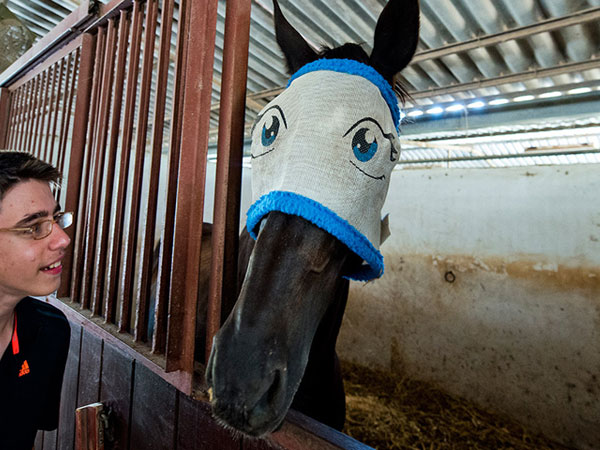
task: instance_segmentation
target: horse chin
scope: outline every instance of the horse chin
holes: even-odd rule
[[[244,378],[240,380],[231,369],[227,363],[221,364],[215,364],[214,351],[209,361],[208,369],[210,375],[207,379],[210,387],[212,396],[211,403],[213,415],[218,422],[225,427],[250,437],[262,437],[280,428],[293,399],[296,388],[292,389],[288,383],[287,370],[276,370],[268,376]],[[300,376],[296,376],[298,382],[294,383],[295,387],[299,382]],[[219,383],[212,382],[216,379]]]
[[[217,400],[211,404],[213,416],[220,425],[236,434],[240,434],[247,437],[256,438],[261,438],[280,429],[287,413],[287,408],[283,408],[278,412],[270,409],[266,410],[262,407],[255,407],[249,410],[245,410],[241,407],[233,405],[226,405]]]

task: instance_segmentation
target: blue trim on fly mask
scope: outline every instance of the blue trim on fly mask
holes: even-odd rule
[[[249,209],[247,213],[247,231],[256,240],[260,222],[267,213],[274,210],[302,217],[335,237],[345,244],[348,248],[362,258],[368,265],[362,265],[357,272],[349,274],[343,277],[358,281],[368,281],[381,276],[384,270],[383,257],[379,251],[372,245],[368,239],[347,221],[325,206],[311,199],[295,193],[286,191],[271,191],[258,199]]]
[[[375,85],[380,91],[390,110],[396,130],[399,134],[400,116],[400,112],[396,96],[390,84],[375,69],[370,66],[351,59],[320,59],[305,65],[292,75],[286,87],[289,87],[292,82],[297,78],[307,73],[322,70],[326,70],[360,76],[366,79]]]

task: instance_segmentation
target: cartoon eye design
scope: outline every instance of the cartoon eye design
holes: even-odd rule
[[[377,140],[373,134],[368,128],[360,128],[354,135],[352,139],[352,149],[355,156],[360,162],[368,162],[375,154],[377,152],[378,146]]]
[[[254,159],[267,154],[275,150],[275,145],[279,136],[287,129],[287,123],[282,108],[277,105],[273,105],[268,107],[259,114],[252,128],[253,141],[251,151],[251,157]]]
[[[264,147],[267,147],[273,144],[278,135],[280,126],[280,122],[278,118],[274,114],[271,118],[272,123],[267,128],[267,122],[263,125],[261,137],[261,142]]]
[[[347,143],[347,148],[351,146],[351,150],[349,162],[360,172],[370,178],[377,180],[384,180],[386,177],[385,173],[381,173],[386,166],[385,159],[389,157],[390,162],[395,162],[398,151],[395,149],[394,140],[395,134],[384,132],[380,124],[373,117],[364,117],[353,124],[343,136]]]

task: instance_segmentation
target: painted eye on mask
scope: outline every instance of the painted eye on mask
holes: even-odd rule
[[[253,139],[251,151],[251,157],[256,158],[268,154],[274,150],[278,139],[287,128],[287,124],[285,116],[282,109],[277,105],[272,105],[260,113],[255,122],[252,129],[252,133]]]
[[[267,147],[273,144],[276,139],[279,132],[280,122],[278,118],[274,115],[270,117],[271,124],[265,123],[262,128],[261,138],[261,142],[264,147]]]
[[[349,163],[365,176],[377,180],[384,180],[386,177],[385,173],[390,163],[395,163],[397,152],[394,145],[394,139],[395,135],[392,133],[385,133],[377,120],[371,117],[364,117],[353,124],[343,135],[344,144],[349,151]],[[389,163],[386,161],[389,153]]]
[[[352,149],[355,157],[362,162],[368,162],[375,154],[377,152],[378,146],[377,140],[372,132],[367,128],[359,128],[354,134],[352,141]]]

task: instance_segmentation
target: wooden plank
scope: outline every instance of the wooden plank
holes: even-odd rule
[[[307,448],[311,448],[327,450],[339,449],[352,450],[373,450],[372,448],[346,435],[294,410],[290,410],[282,427],[278,432],[272,434],[271,440],[281,445],[288,450],[299,450]]]
[[[79,387],[77,399],[77,407],[97,402],[99,401],[99,395],[102,359],[103,339],[85,329],[83,329],[82,338],[80,360]]]
[[[232,432],[217,424],[212,417],[209,403],[194,400],[189,396],[179,393],[179,409],[177,443],[177,450],[211,449],[228,450],[239,450],[241,447],[241,439]]]
[[[102,403],[94,403],[76,409],[76,429],[75,450],[104,450],[104,428],[101,416],[104,410]]]
[[[133,358],[120,351],[117,347],[105,341],[104,348],[100,395],[101,402],[111,410],[110,417],[112,427],[110,436],[106,435],[107,441],[107,447],[116,449],[129,449],[129,428],[131,408],[131,398],[132,394],[134,362]]]
[[[172,450],[175,446],[176,408],[177,391],[174,387],[141,364],[135,364],[135,370],[132,407],[131,436],[130,449],[148,449],[148,443],[152,443],[152,450]]]
[[[73,443],[75,427],[74,422],[78,388],[79,372],[79,361],[81,345],[82,328],[80,325],[71,323],[71,333],[70,346],[66,364],[61,395],[61,402],[59,416],[59,422],[57,448],[62,449],[71,449]]]

